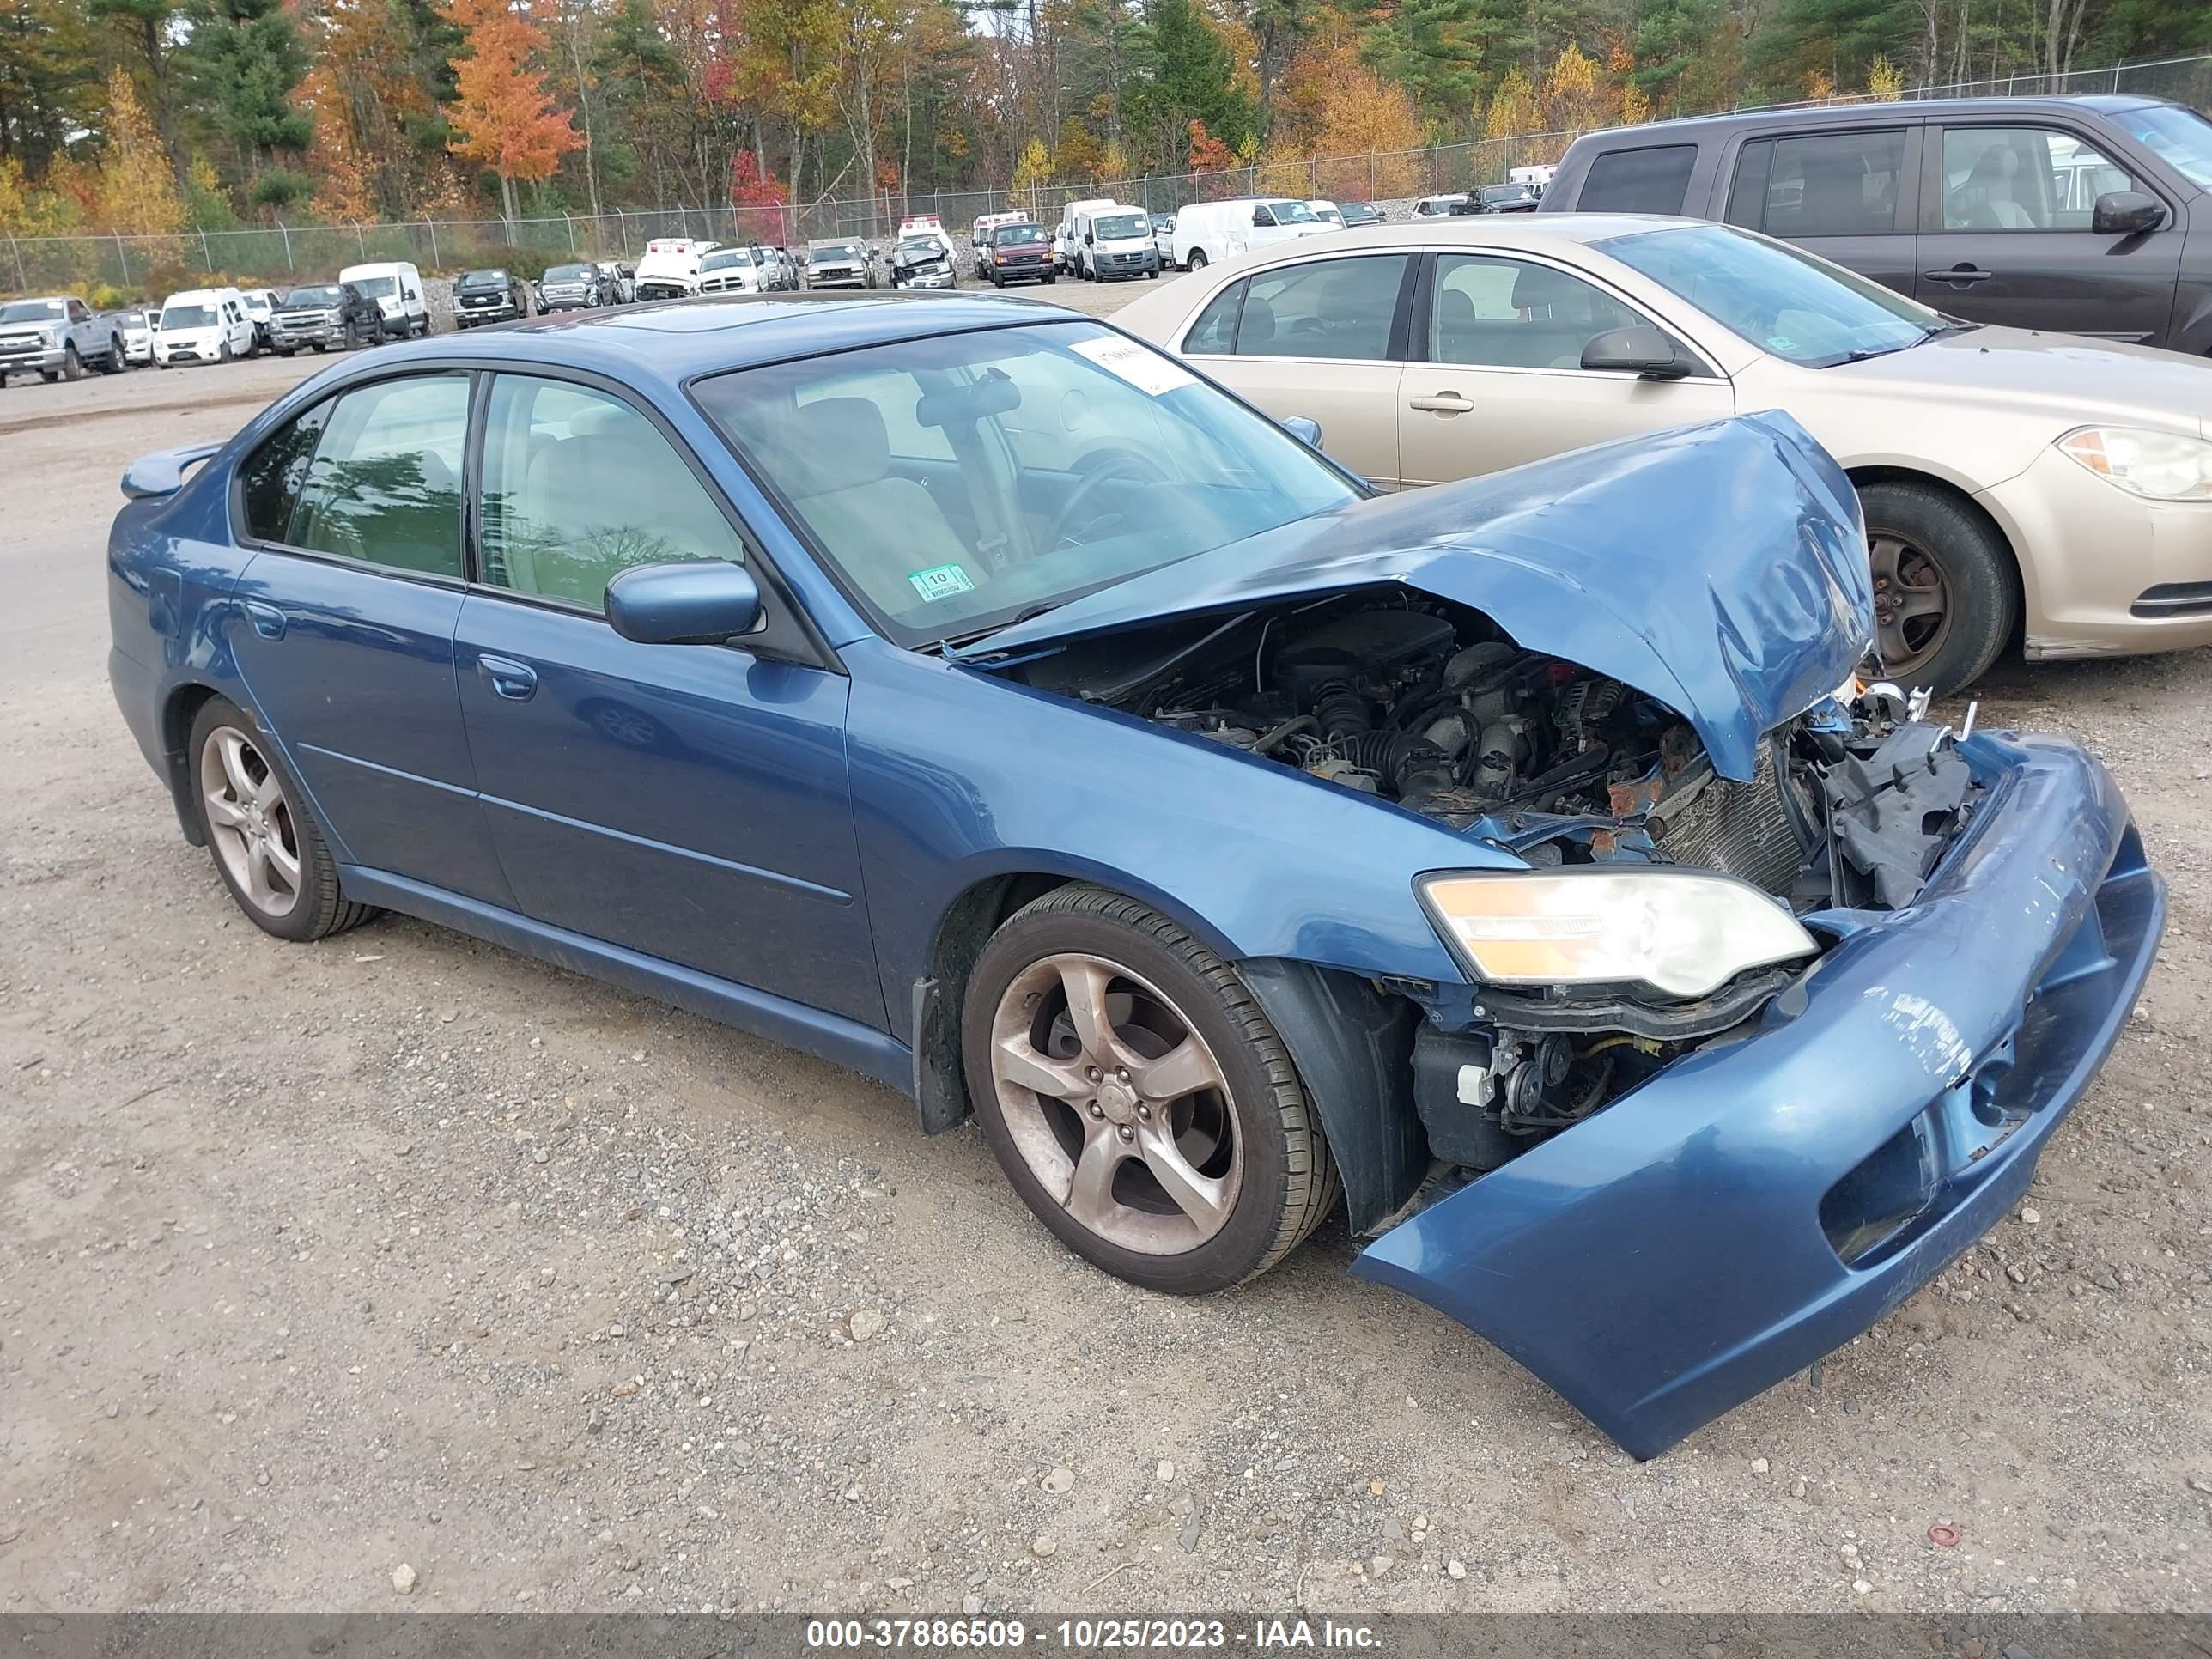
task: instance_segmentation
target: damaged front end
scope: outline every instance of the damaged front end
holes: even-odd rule
[[[1301,1070],[1343,1169],[1352,1228],[1372,1239],[1353,1269],[1427,1301],[1511,1353],[1634,1454],[1646,1457],[1868,1328],[1972,1243],[2027,1186],[2039,1148],[2104,1060],[2154,957],[2166,902],[2116,788],[2098,763],[2069,744],[1934,726],[1895,688],[1852,678],[1873,630],[1863,530],[1848,480],[1786,416],[1763,416],[1586,451],[1516,473],[1363,506],[1138,578],[999,634],[967,660],[1261,767],[1285,768],[1442,830],[1405,878],[1462,976],[1348,975],[1293,959],[1240,962]],[[1676,512],[1666,540],[1651,529],[1655,501],[1710,504]]]

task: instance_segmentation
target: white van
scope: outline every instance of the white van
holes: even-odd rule
[[[164,369],[180,363],[228,362],[254,355],[258,348],[255,326],[240,291],[235,287],[182,291],[169,296],[161,308],[153,345],[155,363]]]
[[[1074,273],[1079,277],[1097,281],[1129,277],[1157,277],[1160,260],[1152,236],[1150,216],[1142,209],[1118,204],[1102,208],[1087,208],[1074,214]]]
[[[1077,267],[1076,250],[1079,245],[1075,222],[1078,215],[1091,210],[1107,209],[1117,205],[1109,198],[1093,198],[1067,204],[1054,234],[1054,243],[1056,264],[1062,269],[1073,271]]]
[[[413,264],[403,262],[375,262],[345,268],[338,273],[339,283],[350,283],[378,306],[384,334],[399,338],[430,333],[429,313],[419,270]]]
[[[1547,164],[1509,167],[1507,182],[1528,187],[1539,198],[1555,177],[1558,170],[1557,166]]]
[[[1338,228],[1317,216],[1303,199],[1249,197],[1191,204],[1177,210],[1173,240],[1174,263],[1191,270],[1255,248],[1308,236],[1328,234]]]

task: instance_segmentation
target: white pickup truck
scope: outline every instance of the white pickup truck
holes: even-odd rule
[[[49,296],[0,302],[0,386],[10,373],[38,372],[46,381],[81,379],[89,368],[115,374],[128,367],[121,321],[96,313],[81,297]]]

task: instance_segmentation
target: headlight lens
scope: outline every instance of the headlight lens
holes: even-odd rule
[[[2156,501],[2212,500],[2212,443],[2185,435],[2144,429],[2090,427],[2080,428],[2058,440],[2057,447],[2089,471],[2134,495]]]
[[[1416,884],[1440,933],[1480,981],[1503,985],[1643,984],[1668,997],[1702,997],[1746,970],[1813,955],[1818,945],[1803,927],[1770,896],[1733,878],[1673,868],[1630,871],[1453,872],[1425,877]]]

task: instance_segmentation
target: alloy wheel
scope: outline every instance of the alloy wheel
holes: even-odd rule
[[[1012,1143],[1042,1187],[1085,1229],[1121,1249],[1148,1255],[1180,1255],[1206,1243],[1227,1224],[1242,1186],[1244,1162],[1230,1091],[1221,1066],[1198,1031],[1164,994],[1121,964],[1086,953],[1042,957],[1014,978],[1001,996],[993,1020],[990,1060],[993,1082]]]
[[[1877,628],[1876,643],[1883,674],[1903,680],[1935,656],[1948,636],[1953,605],[1948,583],[1941,565],[1924,550],[1904,538],[1884,531],[1869,536]]]
[[[251,736],[234,727],[222,725],[209,732],[201,747],[198,778],[210,842],[238,892],[254,908],[271,920],[289,915],[300,902],[302,876],[299,833],[280,780]]]

